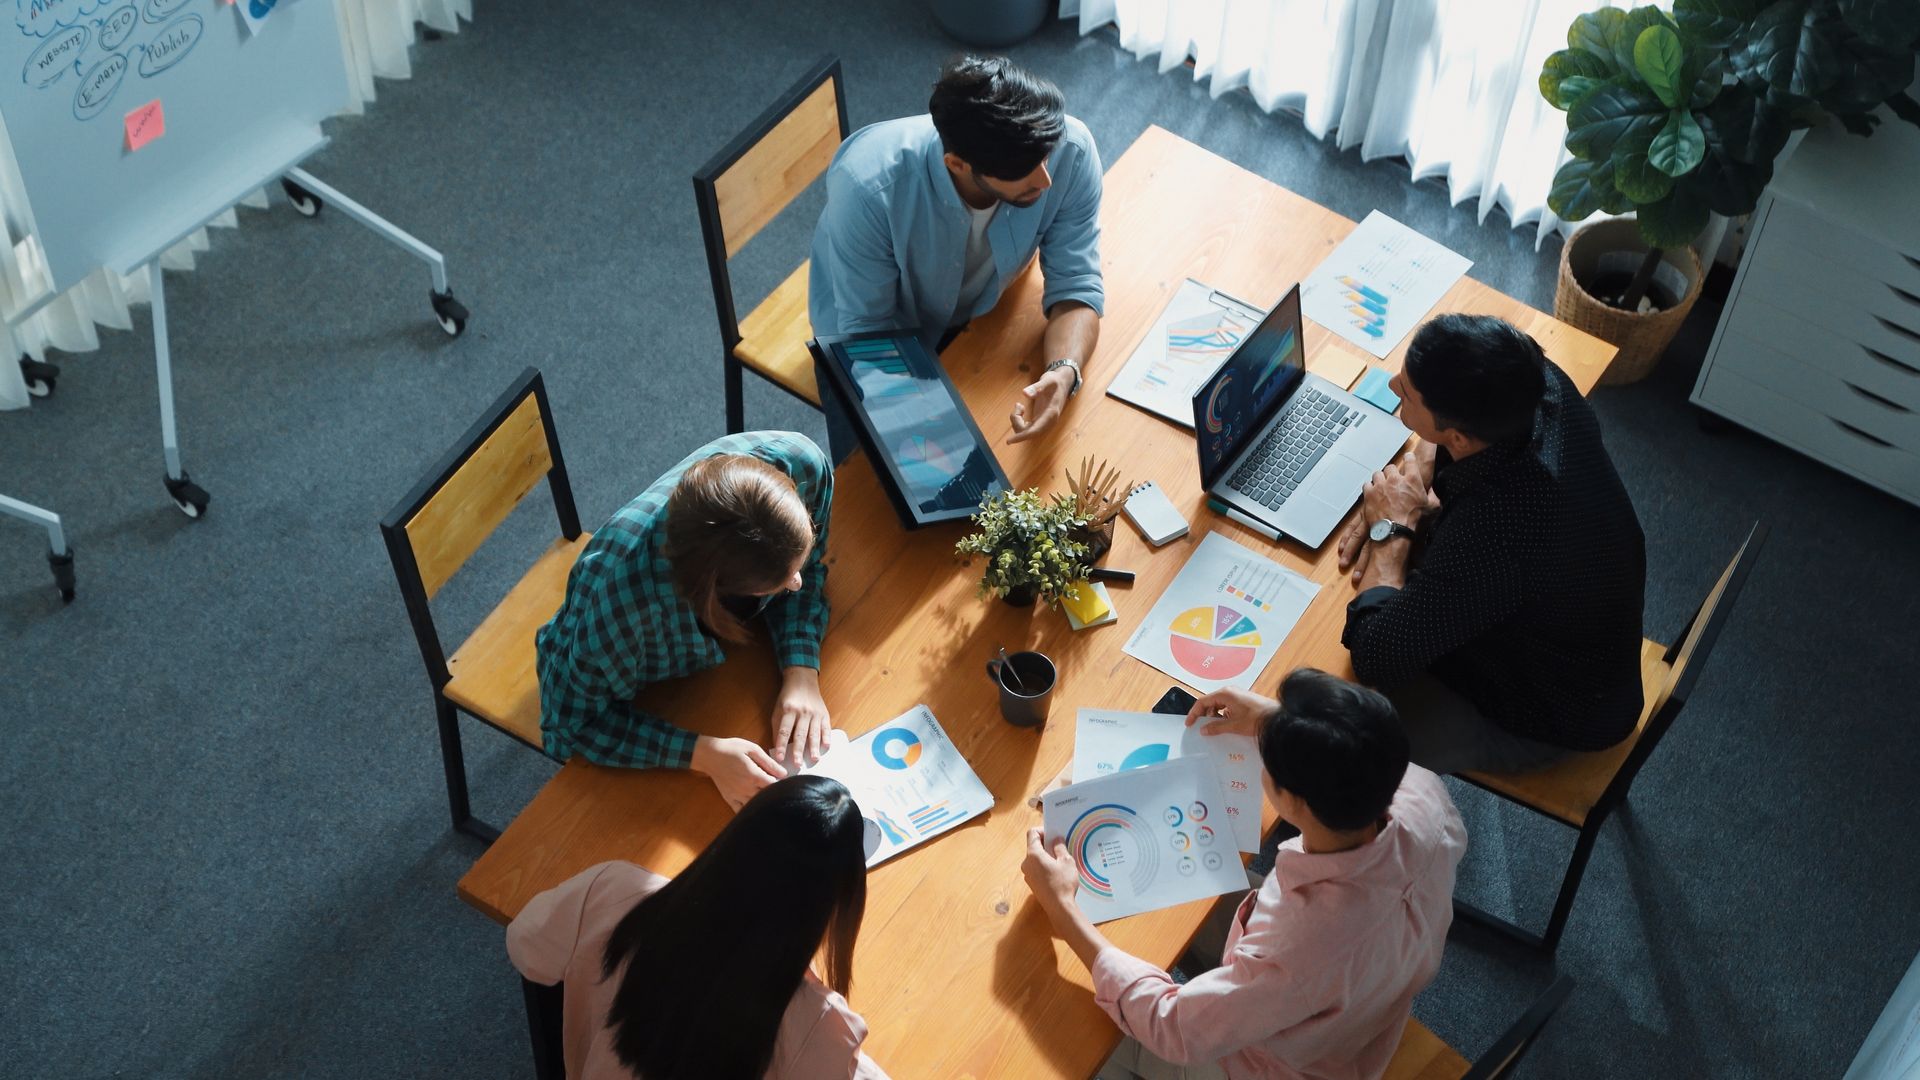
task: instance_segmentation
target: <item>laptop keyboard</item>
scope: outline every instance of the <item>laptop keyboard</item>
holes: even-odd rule
[[[1300,393],[1279,421],[1232,474],[1228,483],[1234,490],[1274,510],[1287,499],[1357,416],[1353,411],[1319,391],[1309,390]]]

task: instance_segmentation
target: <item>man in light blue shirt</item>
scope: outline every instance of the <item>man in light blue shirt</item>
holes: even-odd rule
[[[1018,442],[1049,429],[1081,384],[1085,362],[1095,347],[1105,299],[1098,252],[1101,165],[1092,137],[1082,123],[1066,114],[1059,89],[1002,58],[966,57],[946,67],[931,96],[928,115],[882,122],[858,130],[841,145],[827,174],[827,204],[814,235],[809,284],[809,315],[816,336],[915,327],[930,351],[943,346],[968,321],[991,310],[1014,277],[1038,254],[1045,284],[1044,374],[1025,388],[1011,415],[1009,442]],[[852,448],[832,402],[825,403],[837,462]]]

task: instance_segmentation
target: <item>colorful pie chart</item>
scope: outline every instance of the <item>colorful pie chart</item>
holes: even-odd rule
[[[1226,681],[1243,673],[1254,663],[1261,640],[1257,625],[1240,611],[1222,604],[1189,609],[1175,619],[1170,629],[1169,647],[1174,661],[1197,678]]]

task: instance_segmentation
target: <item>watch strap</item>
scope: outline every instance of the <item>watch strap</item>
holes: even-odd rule
[[[1077,395],[1083,382],[1083,375],[1078,361],[1070,358],[1054,359],[1047,365],[1043,374],[1051,372],[1062,367],[1070,368],[1073,373],[1074,379],[1069,397]]]

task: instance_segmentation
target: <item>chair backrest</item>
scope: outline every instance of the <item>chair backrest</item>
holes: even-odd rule
[[[1574,984],[1571,977],[1561,974],[1545,992],[1469,1069],[1461,1080],[1501,1080],[1509,1076],[1527,1051],[1537,1039],[1546,1024],[1571,992]]]
[[[1597,804],[1603,812],[1624,795],[1628,785],[1672,724],[1687,701],[1763,547],[1768,531],[1764,524],[1756,521],[1738,550],[1694,614],[1681,636],[1667,649],[1665,657],[1670,669],[1653,705],[1647,726]]]
[[[849,132],[839,59],[829,56],[820,60],[751,124],[694,175],[693,182],[712,283],[726,348],[731,349],[739,342],[738,324],[726,262],[827,169],[835,151]]]
[[[563,535],[571,541],[581,532],[541,373],[529,366],[448,451],[426,475],[383,519],[380,526],[425,662],[437,688],[447,681],[445,658],[427,604],[544,476],[549,483]]]

